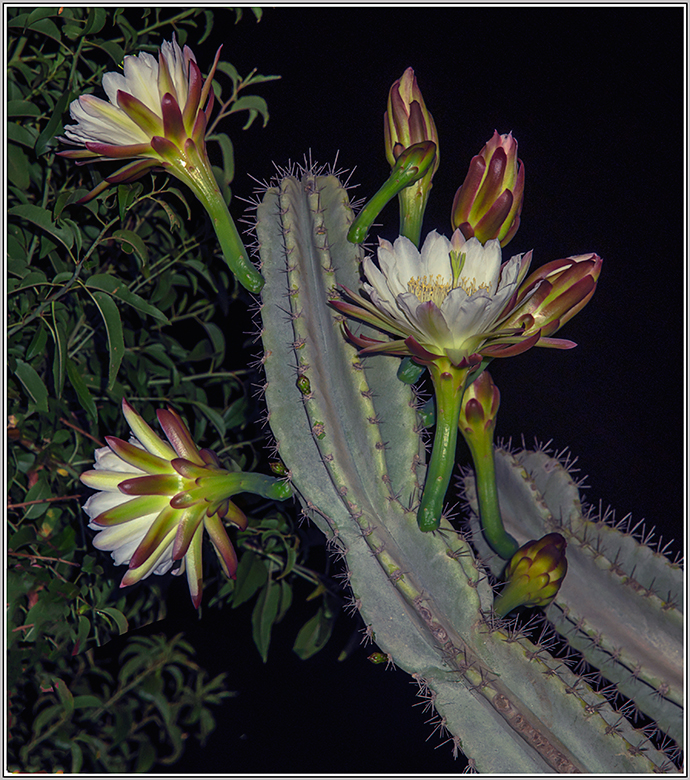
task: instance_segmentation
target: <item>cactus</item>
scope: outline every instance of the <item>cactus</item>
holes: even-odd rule
[[[554,601],[546,610],[546,616],[559,633],[643,712],[654,720],[661,730],[681,744],[683,740],[683,576],[680,567],[635,538],[623,520],[617,526],[607,523],[612,513],[594,513],[593,508],[584,516],[575,482],[559,459],[541,448],[535,451],[522,450],[513,454],[499,449],[495,458],[502,515],[506,529],[521,542],[552,532],[562,533],[567,538],[569,574]],[[473,477],[469,473],[465,479],[466,497],[475,513],[471,520],[474,544],[494,573],[498,574],[505,563],[491,553],[479,530]]]
[[[386,355],[362,358],[344,337],[339,314],[328,304],[340,284],[357,289],[362,249],[346,241],[354,218],[345,186],[329,170],[312,168],[281,171],[257,205],[256,236],[265,281],[260,303],[266,405],[275,446],[304,512],[326,535],[333,550],[343,559],[353,607],[359,610],[365,625],[363,641],[374,641],[385,655],[412,676],[436,714],[436,730],[480,772],[533,774],[557,772],[636,773],[674,771],[674,766],[599,693],[560,660],[492,613],[493,593],[484,566],[465,537],[444,517],[437,532],[421,534],[415,516],[424,481],[426,453],[413,390],[395,377],[399,361]],[[510,487],[526,502],[525,491],[531,493],[531,512],[545,526],[548,513],[537,492],[541,491],[571,538],[579,524],[595,524],[576,515],[577,493],[551,495],[549,480],[534,476],[537,487],[518,469]],[[651,666],[635,676],[639,685],[658,680],[657,694],[667,677]],[[673,569],[636,554],[650,579],[655,564],[671,582]],[[623,577],[609,576],[607,586],[613,594],[632,592]],[[572,614],[560,602],[549,608],[557,627]],[[589,614],[576,623],[578,638],[586,637],[596,624]],[[649,614],[676,619],[676,606],[659,610],[651,594]],[[612,652],[603,637],[592,644],[598,652]],[[675,677],[669,684],[668,700],[676,704]],[[627,650],[613,653],[621,664],[628,664]],[[471,502],[471,478],[465,479]]]

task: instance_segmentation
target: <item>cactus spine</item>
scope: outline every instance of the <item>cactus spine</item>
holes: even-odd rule
[[[256,235],[266,284],[260,295],[268,417],[278,450],[305,513],[318,525],[345,560],[353,602],[367,624],[366,635],[414,678],[438,714],[437,727],[482,772],[555,772],[635,773],[670,770],[674,767],[600,695],[556,658],[492,618],[493,595],[483,567],[464,538],[444,519],[436,534],[421,534],[414,515],[423,483],[425,453],[411,389],[396,378],[397,360],[379,356],[362,360],[343,336],[338,314],[327,304],[339,284],[358,288],[360,249],[345,240],[353,218],[346,190],[336,177],[314,169],[283,172],[257,207]]]

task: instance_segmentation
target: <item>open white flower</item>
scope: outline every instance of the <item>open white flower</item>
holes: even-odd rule
[[[205,137],[214,103],[213,79],[220,57],[219,48],[209,74],[204,81],[193,51],[186,45],[182,50],[173,35],[172,41],[162,43],[158,58],[146,52],[124,56],[123,73],[109,72],[103,76],[102,85],[108,101],[91,94],[82,95],[70,104],[70,116],[78,123],[66,126],[61,141],[83,147],[59,152],[61,156],[75,160],[79,164],[117,160],[131,161],[107,177],[77,202],[86,203],[112,185],[134,181],[153,169],[163,169],[187,185],[208,212],[229,266],[240,282],[250,291],[258,293],[263,285],[263,279],[250,261],[215,178],[207,151]]]
[[[498,240],[489,241],[484,247],[475,237],[468,240],[457,229],[451,240],[433,231],[427,237],[420,253],[410,240],[401,235],[393,244],[381,238],[378,253],[378,267],[369,256],[362,262],[366,280],[363,286],[369,300],[346,289],[347,295],[359,305],[336,300],[333,305],[341,312],[369,323],[401,338],[392,342],[380,342],[366,337],[349,335],[367,354],[380,352],[412,356],[419,361],[427,363],[446,356],[457,368],[479,363],[482,356],[492,357],[512,355],[530,348],[539,340],[539,333],[521,339],[521,328],[500,329],[500,321],[510,313],[519,287],[529,267],[531,253],[516,256],[501,265],[501,248]]]
[[[192,601],[197,608],[202,599],[202,532],[207,532],[225,575],[234,580],[238,563],[236,554],[225,527],[224,521],[243,529],[248,525],[245,515],[230,499],[238,492],[251,492],[270,499],[285,500],[292,492],[286,484],[265,475],[224,470],[216,456],[211,450],[197,448],[188,429],[178,414],[172,409],[158,410],[157,417],[168,441],[158,436],[127,401],[123,398],[123,412],[132,432],[129,442],[111,436],[105,437],[109,446],[96,450],[94,468],[80,475],[84,484],[99,491],[90,497],[83,507],[90,520],[88,527],[99,532],[92,542],[97,549],[111,552],[116,565],[129,565],[120,586],[127,587],[153,574],[163,575],[177,564],[175,574],[186,572]]]

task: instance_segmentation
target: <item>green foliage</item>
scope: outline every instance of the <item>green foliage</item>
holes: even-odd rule
[[[169,640],[165,636],[133,637],[118,658],[118,671],[110,671],[95,661],[92,651],[73,662],[69,681],[54,675],[45,676],[39,694],[31,709],[33,720],[30,729],[22,715],[22,706],[30,706],[11,695],[9,704],[10,718],[10,748],[14,754],[9,771],[34,772],[46,767],[52,772],[148,772],[156,762],[166,765],[174,764],[183,751],[184,742],[192,733],[204,744],[215,723],[209,705],[216,705],[234,694],[223,689],[223,674],[210,681],[193,660],[193,648],[178,635]],[[165,748],[166,755],[158,755],[159,746]]]
[[[242,470],[267,469],[252,386],[259,378],[246,365],[244,323],[247,301],[228,271],[203,211],[179,183],[160,173],[106,190],[86,206],[76,202],[109,172],[107,164],[82,168],[56,154],[72,101],[85,92],[100,95],[103,73],[119,69],[125,55],[154,50],[174,32],[181,46],[188,42],[207,73],[214,53],[200,48],[215,24],[230,26],[242,20],[243,8],[55,8],[14,7],[8,10],[8,223],[7,227],[8,339],[8,690],[11,724],[9,759],[12,771],[139,772],[177,761],[189,733],[204,741],[215,725],[210,708],[230,695],[191,660],[191,649],[181,638],[127,638],[119,670],[108,659],[110,639],[165,617],[164,578],[152,576],[140,588],[119,590],[122,574],[106,555],[94,549],[81,507],[88,495],[78,476],[93,465],[93,452],[108,434],[128,438],[120,403],[124,396],[153,424],[156,409],[171,404],[187,417],[193,438]],[[250,519],[247,530],[235,536],[241,565],[237,583],[225,579],[209,561],[206,585],[212,604],[219,608],[254,600],[254,629],[258,651],[266,659],[273,625],[284,617],[292,601],[294,581],[306,579],[327,594],[321,576],[305,564],[309,552],[288,517],[277,515],[273,501],[238,497]],[[213,86],[218,104],[208,134],[216,175],[228,202],[235,173],[233,143],[227,132],[269,121],[267,104],[250,90],[278,76],[240,75],[230,63],[221,62]],[[252,18],[261,19],[261,10],[252,7]]]

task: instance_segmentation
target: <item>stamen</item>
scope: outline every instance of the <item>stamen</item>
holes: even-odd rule
[[[485,282],[478,284],[475,277],[470,278],[462,276],[452,282],[447,281],[440,273],[436,278],[424,276],[411,278],[407,285],[408,291],[414,294],[420,302],[432,301],[436,306],[440,307],[451,290],[457,288],[462,288],[470,296],[482,289],[489,291],[489,284]]]

